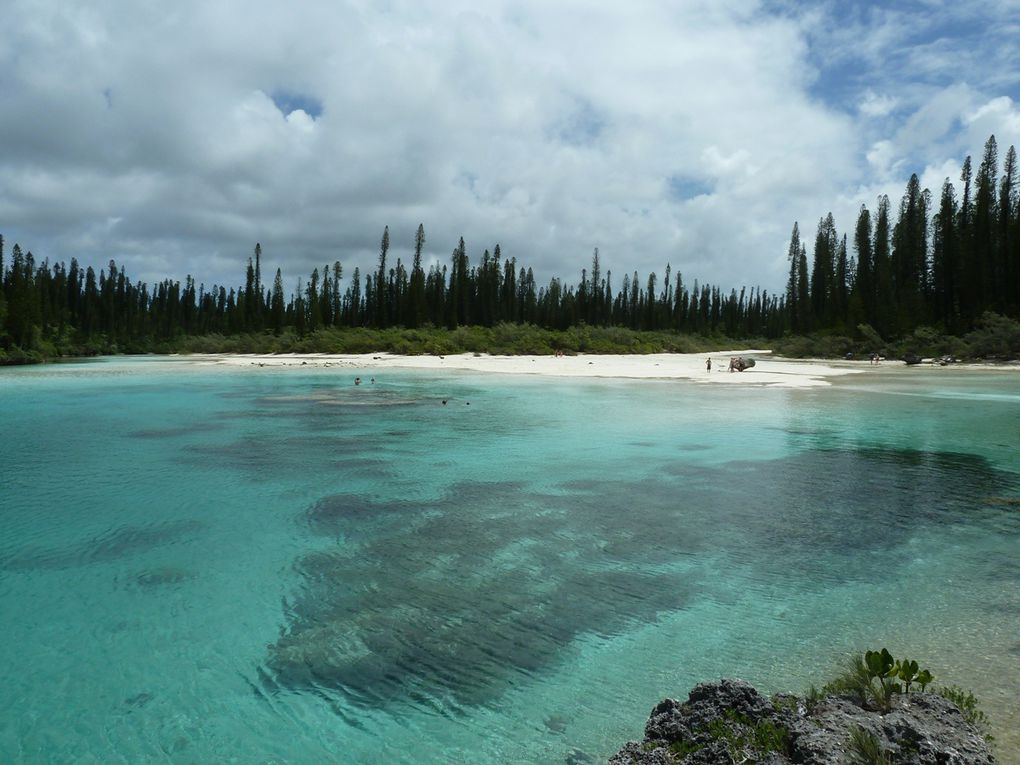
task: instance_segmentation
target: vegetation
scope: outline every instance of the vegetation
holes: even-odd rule
[[[849,747],[848,745],[851,765],[890,765],[890,760],[886,752],[882,749],[877,737],[872,733],[860,727],[855,727],[850,731]]]
[[[954,685],[955,686],[940,687],[935,691],[945,698],[953,702],[961,711],[965,719],[982,733],[986,740],[990,742],[994,740],[990,732],[990,721],[983,711],[979,708],[977,700],[972,693]]]
[[[945,717],[945,708],[917,702],[918,725],[911,722],[909,714],[898,720],[881,718],[893,710],[913,706],[896,698],[917,692],[924,693],[936,678],[913,659],[897,659],[884,648],[850,657],[845,668],[820,690],[814,687],[802,698],[782,693],[771,697],[771,710],[752,701],[756,695],[750,685],[735,693],[726,689],[726,681],[677,708],[660,705],[652,712],[643,745],[644,752],[666,751],[658,756],[664,762],[701,762],[772,762],[777,754],[790,759],[823,759],[819,752],[845,751],[854,765],[884,765],[915,760],[922,737],[934,751],[944,755],[955,746],[952,741],[958,734],[972,743],[972,731],[955,730],[954,720]],[[992,742],[987,732],[989,726],[973,695],[955,686],[938,687],[936,692],[960,708],[965,720]],[[927,729],[924,719],[946,722],[945,729]],[[864,715],[848,714],[847,701],[866,711]],[[821,706],[829,697],[838,697],[843,704],[826,708]],[[826,731],[816,740],[812,723]],[[805,735],[809,744],[804,749]]]
[[[912,660],[895,660],[885,647],[878,651],[868,651],[850,656],[847,660],[844,670],[820,690],[812,686],[806,694],[806,702],[810,708],[820,703],[827,695],[847,696],[863,707],[885,712],[891,710],[893,695],[910,693],[912,685],[916,684],[923,693],[936,679],[928,669],[920,669],[918,663]],[[972,725],[990,742],[994,740],[989,731],[990,723],[973,694],[955,686],[937,686],[934,691],[955,704],[961,711],[966,721]]]
[[[773,752],[785,753],[787,749],[788,730],[768,720],[761,720],[756,723],[730,709],[726,715],[728,721],[714,720],[710,727],[710,731],[715,739],[724,741],[734,762],[756,762],[766,755]]]
[[[808,694],[809,701],[816,702],[828,694],[851,696],[858,704],[885,712],[891,708],[892,698],[895,694],[908,693],[915,682],[923,692],[935,679],[928,669],[920,670],[917,661],[907,659],[896,660],[885,647],[878,651],[869,651],[849,657],[844,670],[825,686],[820,693],[812,689]]]
[[[514,353],[545,353],[554,350],[634,352],[703,348],[756,338],[788,356],[842,356],[848,353],[917,354],[1020,358],[1020,210],[1015,149],[1008,148],[1000,177],[995,136],[987,141],[976,177],[965,159],[960,196],[947,178],[937,206],[913,174],[895,213],[887,196],[880,197],[874,216],[862,206],[850,241],[838,232],[831,213],[819,221],[810,260],[797,222],[791,233],[788,281],[783,295],[745,286],[728,290],[695,281],[690,286],[666,264],[661,282],[656,274],[625,274],[617,291],[610,272],[603,270],[598,250],[574,287],[557,277],[538,286],[532,270],[503,255],[498,244],[472,265],[462,238],[446,265],[423,268],[424,227],[418,226],[409,268],[399,257],[391,266],[389,231],[383,230],[377,269],[363,276],[357,267],[346,284],[340,261],[317,268],[286,297],[279,268],[270,287],[263,283],[262,248],[256,244],[242,287],[204,286],[189,275],[183,284],[169,279],[153,285],[133,281],[113,260],[97,274],[90,265],[39,262],[15,243],[8,265],[0,236],[0,363],[24,363],[57,356],[123,352],[349,350],[439,353],[466,350]]]
[[[787,753],[789,731],[769,720],[762,720],[755,722],[733,710],[726,710],[724,719],[713,719],[703,732],[707,734],[706,741],[701,743],[685,739],[672,742],[669,746],[669,751],[679,760],[704,748],[708,741],[723,743],[733,762],[758,762],[770,753]]]

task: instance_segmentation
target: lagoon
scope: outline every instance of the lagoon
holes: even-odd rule
[[[915,657],[942,679],[974,689],[995,724],[1001,761],[1016,762],[1020,666],[1020,386],[1017,371],[927,370],[868,371],[810,389],[608,378],[582,380],[445,370],[365,369],[354,387],[356,368],[219,366],[165,358],[113,359],[0,371],[0,607],[5,635],[0,644],[0,759],[6,762],[552,763],[601,761],[640,731],[650,707],[700,681],[737,675],[771,692],[822,683],[846,652],[883,646]]]

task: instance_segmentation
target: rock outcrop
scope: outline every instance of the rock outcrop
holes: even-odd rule
[[[702,684],[692,689],[686,702],[666,698],[650,712],[643,742],[630,742],[609,760],[612,765],[735,765],[742,763],[824,765],[851,765],[862,760],[854,759],[851,737],[866,738],[877,745],[890,765],[991,765],[995,762],[986,741],[952,702],[935,693],[914,693],[894,695],[890,711],[883,714],[863,708],[847,698],[828,695],[810,705],[799,697],[788,695],[765,697],[745,681],[725,679],[719,682]]]

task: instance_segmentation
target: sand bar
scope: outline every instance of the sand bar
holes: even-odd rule
[[[259,368],[304,366],[347,368],[353,370],[393,369],[454,370],[501,374],[588,378],[664,379],[685,380],[707,384],[751,385],[799,388],[830,385],[830,379],[873,369],[867,362],[833,362],[773,358],[770,351],[757,349],[737,349],[694,354],[595,355],[583,354],[572,356],[497,356],[471,353],[440,356],[405,356],[382,353],[368,354],[229,354],[193,355],[186,358],[202,363]],[[729,359],[736,356],[755,359],[756,365],[745,372],[728,372]],[[707,358],[712,358],[712,372],[706,370]]]

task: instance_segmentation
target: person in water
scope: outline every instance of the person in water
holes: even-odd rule
[[[361,384],[361,379],[360,377],[356,377],[354,381],[355,386],[357,386]]]
[[[712,366],[712,362],[711,358],[707,358],[706,361],[706,370],[707,372],[711,372]]]

